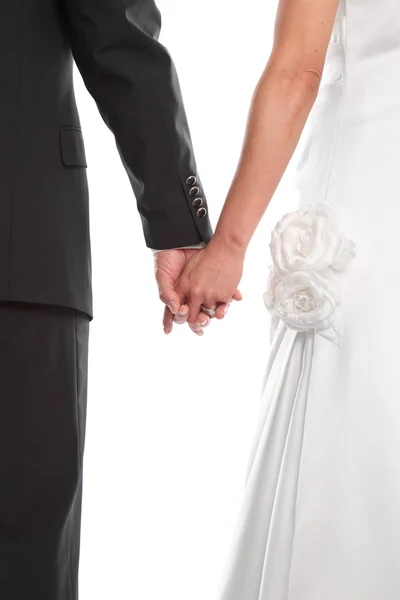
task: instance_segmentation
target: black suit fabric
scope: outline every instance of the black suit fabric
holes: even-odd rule
[[[89,316],[71,308],[42,306],[37,304],[0,302],[0,481],[0,600],[77,600],[82,488],[82,472],[87,402],[87,377]]]
[[[169,53],[158,40],[161,24],[160,14],[153,0],[2,0],[0,4],[0,300],[20,301],[69,306],[93,316],[88,184],[85,147],[73,86],[73,63],[74,59],[105,122],[115,136],[116,144],[136,197],[146,243],[150,247],[160,249],[190,245],[209,241],[211,234],[207,203],[197,169],[177,75]],[[118,200],[110,197],[110,211],[118,210]]]

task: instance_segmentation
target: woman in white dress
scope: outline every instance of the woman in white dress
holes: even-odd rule
[[[193,257],[178,287],[188,299],[193,323],[201,308],[229,301],[239,284],[247,245],[279,183],[306,124],[296,182],[299,193],[299,210],[283,217],[271,235],[272,269],[264,301],[278,323],[273,340],[259,423],[251,459],[245,496],[219,600],[400,600],[400,359],[397,353],[400,337],[399,284],[400,212],[400,1],[390,0],[281,0],[277,18],[273,51],[255,93],[240,163],[214,236],[208,247]]]

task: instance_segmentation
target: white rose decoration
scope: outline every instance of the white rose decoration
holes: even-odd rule
[[[285,273],[308,270],[317,271],[323,270],[329,267],[335,270],[342,270],[355,255],[355,244],[344,238],[335,214],[329,206],[323,203],[319,203],[285,215],[278,223],[272,233],[270,247],[274,264],[279,273]]]
[[[270,245],[273,262],[270,273],[267,289],[264,295],[264,301],[270,312],[281,319],[288,328],[299,331],[312,330],[336,344],[340,346],[342,334],[340,315],[341,294],[337,273],[344,270],[348,264],[355,256],[355,244],[344,237],[335,215],[331,208],[324,204],[316,204],[285,215],[272,232]]]
[[[340,291],[337,279],[331,271],[321,272],[295,272],[280,278],[273,267],[271,273],[269,286],[264,296],[264,300],[268,309],[282,320],[288,328],[300,331],[314,330],[320,335],[339,345],[341,337],[341,329],[338,311],[340,304]]]

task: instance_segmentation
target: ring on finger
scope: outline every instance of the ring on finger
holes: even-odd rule
[[[216,312],[217,304],[215,304],[211,307],[207,307],[202,304],[201,307],[203,313],[210,317],[211,317],[215,316]]]

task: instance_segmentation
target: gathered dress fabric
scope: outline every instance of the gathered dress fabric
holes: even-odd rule
[[[400,198],[400,3],[396,0],[341,0],[336,16],[319,93],[302,135],[295,183],[298,193],[298,209],[290,233],[309,223],[326,209],[322,228],[328,228],[330,235],[315,234],[323,247],[316,263],[303,256],[294,274],[283,260],[287,253],[274,253],[279,279],[267,296],[276,321],[257,428],[251,455],[243,501],[218,600],[398,600],[400,596],[400,372],[397,348],[400,331],[400,317],[396,302],[400,291],[398,275]],[[331,225],[329,210],[357,249],[342,271],[338,252],[344,255],[350,246],[342,246],[336,225]],[[290,245],[287,227],[279,226],[273,248]],[[319,312],[313,321],[299,309],[310,310],[316,296]],[[329,254],[338,240],[338,248],[322,266],[321,256]]]

